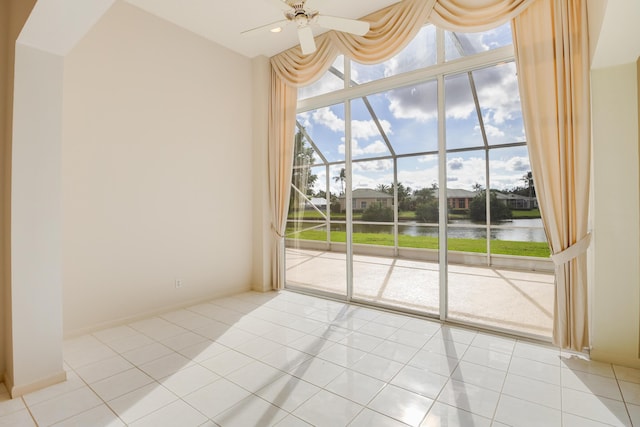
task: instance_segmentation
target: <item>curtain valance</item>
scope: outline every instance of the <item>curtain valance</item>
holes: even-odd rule
[[[307,85],[320,78],[327,70],[340,53],[356,61],[365,64],[375,64],[385,61],[400,52],[416,35],[425,23],[432,22],[438,26],[449,30],[480,31],[495,27],[513,18],[531,4],[534,0],[405,0],[362,18],[370,23],[370,30],[365,36],[357,36],[346,33],[331,31],[316,37],[317,51],[310,55],[303,55],[299,45],[271,58],[271,64],[278,77],[289,86],[296,87]]]

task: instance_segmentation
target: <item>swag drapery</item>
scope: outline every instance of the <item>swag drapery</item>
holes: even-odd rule
[[[312,83],[325,73],[340,53],[363,64],[372,64],[385,61],[399,52],[412,40],[423,25],[428,22],[446,30],[469,32],[487,30],[511,20],[513,31],[523,113],[531,161],[543,222],[556,266],[556,289],[553,343],[565,348],[581,351],[589,345],[587,314],[586,248],[589,241],[587,225],[590,169],[589,74],[585,0],[405,0],[363,18],[371,23],[371,30],[364,37],[332,31],[316,37],[317,52],[304,56],[297,46],[271,58],[271,98],[269,116],[269,183],[272,214],[273,247],[272,254],[272,285],[274,289],[284,288],[284,254],[283,245],[291,179],[297,95],[297,88]]]

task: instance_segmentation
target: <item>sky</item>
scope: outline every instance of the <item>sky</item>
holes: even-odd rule
[[[474,83],[489,145],[524,142],[525,141],[515,64],[510,62],[466,73],[445,76],[445,105],[446,149],[482,147],[483,141],[479,119],[470,84]],[[441,184],[438,180],[438,155],[417,154],[438,150],[438,137],[437,82],[432,80],[371,95],[366,98],[378,119],[379,125],[397,155],[416,155],[398,158],[398,181],[414,190]],[[362,97],[351,101],[352,156],[354,160],[367,160],[353,162],[353,188],[375,188],[380,184],[388,185],[393,182],[393,160],[380,158],[392,155]],[[358,84],[403,73],[435,64],[435,28],[427,25],[400,54],[384,63],[376,65],[362,65],[352,61],[351,78]],[[345,161],[345,103],[299,113],[297,118],[328,162]],[[490,188],[506,189],[524,185],[522,178],[530,169],[528,154],[525,146],[489,150]],[[494,30],[472,34],[456,34],[445,32],[445,58],[449,60],[511,44],[511,30],[507,24]],[[484,150],[469,150],[447,154],[447,187],[471,190],[476,182],[485,187],[486,169]],[[344,83],[332,73],[299,92],[300,99],[341,89]],[[333,165],[330,170],[331,191],[338,194],[341,190],[341,183],[334,180],[344,165]],[[326,170],[323,166],[311,169],[318,177],[314,190],[324,190]],[[333,65],[342,71],[344,61],[340,56]],[[322,160],[318,156],[314,164],[322,165]]]

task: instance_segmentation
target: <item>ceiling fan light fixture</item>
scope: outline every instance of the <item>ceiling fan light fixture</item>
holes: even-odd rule
[[[271,29],[270,28],[270,32],[275,33],[280,33],[282,31],[282,27],[275,27]]]
[[[297,14],[294,18],[294,20],[298,27],[303,27],[308,25],[309,21],[309,20],[306,14]]]

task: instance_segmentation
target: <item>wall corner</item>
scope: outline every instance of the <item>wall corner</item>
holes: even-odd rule
[[[252,287],[254,291],[265,292],[271,290],[271,237],[270,226],[271,222],[268,181],[268,146],[270,86],[270,65],[269,58],[260,55],[252,60],[253,103],[252,108],[253,152],[252,164],[253,168],[253,237],[254,241],[253,250],[253,264]]]

